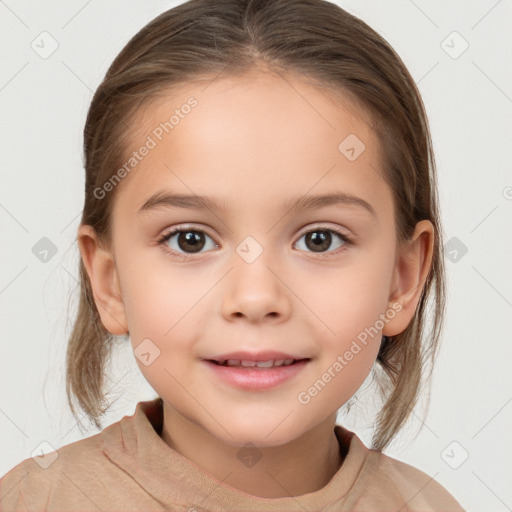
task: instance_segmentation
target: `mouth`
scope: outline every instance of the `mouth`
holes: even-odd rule
[[[245,359],[239,359],[222,357],[214,359],[204,359],[207,368],[215,382],[221,381],[228,386],[251,392],[260,392],[272,389],[291,381],[298,377],[311,362],[311,358],[296,358],[292,357],[284,358],[280,355],[274,359],[268,358],[268,355],[263,358],[245,355]]]
[[[309,358],[293,359],[295,358],[289,358],[285,359],[270,359],[265,361],[261,360],[226,359],[221,359],[217,360],[213,359],[208,359],[207,361],[219,366],[254,369],[259,370],[265,370],[287,366],[291,366],[300,362],[304,362],[309,360]]]

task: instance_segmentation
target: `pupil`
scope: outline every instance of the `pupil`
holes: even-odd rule
[[[201,250],[204,246],[204,241],[203,241],[200,233],[191,231],[180,233],[178,237],[178,242],[180,249],[185,250],[191,249],[190,253],[191,252],[197,252]]]
[[[331,236],[330,232],[326,231],[314,231],[307,235],[306,243],[310,241],[313,242],[312,247],[307,246],[314,251],[317,252],[328,249],[331,243]]]

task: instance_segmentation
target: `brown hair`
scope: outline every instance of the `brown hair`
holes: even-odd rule
[[[101,243],[108,247],[111,239],[110,214],[119,185],[102,200],[94,194],[126,160],[131,122],[141,107],[170,90],[201,78],[249,71],[262,64],[283,72],[294,72],[349,99],[369,116],[381,144],[384,177],[393,193],[398,244],[411,237],[417,222],[426,218],[433,223],[435,234],[433,260],[414,317],[404,332],[390,338],[384,337],[374,370],[384,404],[378,415],[372,448],[383,450],[409,418],[427,371],[430,379],[442,326],[445,303],[445,275],[442,253],[442,236],[438,206],[435,163],[427,119],[419,91],[401,59],[385,40],[366,24],[335,4],[322,0],[190,0],[161,14],[139,31],[126,45],[111,65],[93,97],[84,128],[85,200],[81,223],[93,226]],[[77,417],[72,397],[96,426],[101,429],[98,419],[104,412],[104,378],[107,361],[112,351],[113,337],[101,323],[84,265],[80,259],[80,295],[77,315],[69,341],[66,358],[66,391],[71,412]],[[429,331],[425,333],[428,298],[434,294],[434,310]]]

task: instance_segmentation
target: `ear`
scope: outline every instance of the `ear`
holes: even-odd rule
[[[422,220],[416,224],[415,230],[411,238],[400,248],[396,259],[389,299],[389,306],[399,312],[388,322],[383,330],[383,335],[390,336],[399,334],[405,330],[414,316],[432,260],[434,243],[434,226],[429,220]],[[397,308],[399,302],[401,309]]]
[[[99,245],[95,229],[89,225],[80,225],[78,231],[78,241],[80,253],[90,281],[95,303],[104,326],[111,334],[120,335],[128,332],[126,317],[117,273],[111,253]]]

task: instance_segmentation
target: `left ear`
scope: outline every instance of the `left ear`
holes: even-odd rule
[[[414,234],[400,248],[396,259],[389,299],[389,307],[396,303],[400,303],[402,308],[398,314],[386,324],[383,330],[383,335],[390,336],[399,334],[405,330],[414,316],[432,261],[435,234],[433,224],[427,220],[422,220],[416,224]]]

